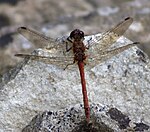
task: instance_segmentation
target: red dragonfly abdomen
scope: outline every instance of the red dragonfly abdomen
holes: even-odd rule
[[[84,70],[84,62],[78,61],[78,65],[80,73],[81,81],[82,88],[83,98],[85,113],[87,123],[89,123],[90,117],[90,109],[89,105],[87,92],[86,87],[85,75]]]

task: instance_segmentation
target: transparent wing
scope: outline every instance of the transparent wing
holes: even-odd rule
[[[89,56],[88,59],[88,64],[92,67],[96,65],[97,61],[101,63],[105,61],[118,54],[130,48],[139,44],[141,43],[137,42],[133,42],[135,43],[131,43],[124,46],[113,49],[103,52],[104,53],[100,55],[102,56],[97,55],[93,56]]]
[[[92,35],[91,38],[90,37],[88,42],[87,40],[86,47],[89,47],[89,52],[93,53],[91,52],[95,51],[93,52],[100,55],[105,51],[115,42],[122,36],[131,24],[133,22],[133,18],[127,17],[129,18],[127,18],[118,24],[113,28],[109,30],[101,35]]]
[[[19,27],[18,30],[18,32],[22,35],[28,40],[32,43],[36,45],[40,48],[48,48],[46,47],[50,48],[53,48],[58,46],[57,41],[56,43],[55,39],[48,37],[35,31],[33,31],[33,30],[26,27]]]
[[[43,62],[47,64],[54,64],[61,67],[63,66],[64,67],[69,64],[73,64],[74,60],[74,57],[72,56],[63,57],[65,56],[61,57],[63,56],[48,56],[40,55],[26,54],[15,54],[15,56],[23,58],[27,58],[33,60],[35,60]]]

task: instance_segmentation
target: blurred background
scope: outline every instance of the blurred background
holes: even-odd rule
[[[129,16],[134,18],[134,23],[130,27],[126,33],[125,36],[134,42],[137,41],[141,42],[143,44],[139,47],[143,50],[150,56],[150,25],[149,27],[150,21],[150,0],[89,0],[78,0],[74,1],[70,0],[0,0],[0,76],[7,71],[16,65],[21,60],[14,56],[14,54],[19,53],[29,53],[36,48],[36,45],[29,43],[24,39],[16,32],[17,28],[21,26],[26,26],[35,30],[39,32],[44,33],[48,36],[55,38],[65,35],[69,34],[73,29],[78,28],[82,30],[87,34],[92,34],[100,32],[104,32],[106,31],[124,19],[124,18]]]

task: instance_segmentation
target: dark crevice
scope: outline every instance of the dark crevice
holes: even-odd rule
[[[0,14],[0,29],[5,26],[6,26],[10,25],[10,21],[8,17],[9,16],[3,15],[5,14]]]
[[[127,129],[125,128],[129,127],[129,122],[131,121],[128,116],[125,115],[120,111],[116,108],[112,108],[106,113],[110,115],[110,118],[118,122],[119,128],[122,129]]]
[[[24,1],[22,0],[0,0],[0,4],[4,4],[2,3],[12,5],[14,6],[17,5],[20,1]]]
[[[5,48],[9,43],[13,42],[13,39],[12,34],[14,33],[10,33],[8,34],[7,34],[3,36],[0,37],[0,48]]]

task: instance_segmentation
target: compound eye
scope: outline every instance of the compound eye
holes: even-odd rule
[[[83,35],[83,33],[84,32],[80,31],[80,35]]]
[[[76,36],[76,31],[75,30],[70,33],[70,37],[71,39],[74,38],[75,34]]]
[[[84,36],[84,32],[82,31],[80,31],[80,34],[83,39]]]

